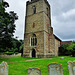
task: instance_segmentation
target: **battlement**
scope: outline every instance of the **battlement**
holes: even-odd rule
[[[29,0],[28,2],[27,0],[27,5],[34,3],[38,1],[41,1],[39,0]],[[49,7],[50,5],[47,0],[44,0]]]
[[[29,0],[28,2],[27,0],[27,5],[31,4],[40,0]]]

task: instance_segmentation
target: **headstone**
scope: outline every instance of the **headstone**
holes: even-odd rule
[[[57,63],[52,63],[47,66],[48,68],[49,75],[63,75],[63,69],[61,64]]]
[[[3,61],[0,65],[0,75],[8,75],[8,67],[7,63]]]
[[[40,69],[36,68],[32,68],[34,67],[28,69],[28,75],[41,75],[41,73]]]
[[[69,75],[75,75],[75,61],[71,62],[73,61],[69,61],[68,63]]]
[[[64,59],[64,57],[60,57],[60,59]]]

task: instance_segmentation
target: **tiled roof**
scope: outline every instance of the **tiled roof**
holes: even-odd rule
[[[62,41],[54,34],[53,34],[56,39],[60,41]]]
[[[61,41],[61,45],[67,44],[71,45],[72,43],[72,41]]]

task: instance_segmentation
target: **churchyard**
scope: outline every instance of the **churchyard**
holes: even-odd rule
[[[63,70],[63,75],[69,75],[68,66],[68,61],[74,61],[75,59],[75,57],[65,56],[63,57],[65,58],[61,58],[61,59],[59,58],[64,56],[58,56],[60,57],[55,57],[45,58],[30,58],[16,57],[0,57],[0,65],[3,61],[7,62],[8,66],[8,75],[28,75],[27,69],[28,71],[29,67],[31,70],[31,67],[36,67],[40,69],[41,71],[41,75],[48,75],[48,69],[49,71],[48,65],[49,67],[51,63],[58,63],[62,64],[62,68],[64,68],[60,70]],[[69,63],[70,65],[70,62]]]

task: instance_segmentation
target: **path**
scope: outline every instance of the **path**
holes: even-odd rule
[[[40,59],[33,59],[29,60],[21,61],[9,62],[7,63],[12,63],[23,62],[34,61],[40,60],[49,59],[53,59],[51,58],[42,58]]]

